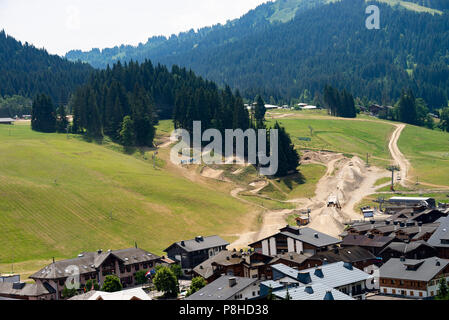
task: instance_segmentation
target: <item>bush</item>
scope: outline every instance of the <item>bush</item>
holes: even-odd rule
[[[104,283],[102,289],[102,291],[107,292],[117,292],[122,290],[122,288],[123,288],[119,278],[117,276],[113,275],[109,275],[105,277]]]
[[[153,280],[153,283],[158,291],[164,292],[165,296],[177,296],[179,291],[177,278],[171,269],[167,267],[159,267]]]

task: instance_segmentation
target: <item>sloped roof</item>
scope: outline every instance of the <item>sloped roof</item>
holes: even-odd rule
[[[241,291],[250,286],[255,286],[255,291],[258,291],[257,279],[247,278],[228,276],[221,276],[221,277],[209,284],[192,295],[186,298],[185,300],[228,300]],[[229,281],[232,277],[236,279],[236,284],[232,287],[229,286]]]
[[[423,246],[425,246],[434,249],[432,246],[421,240],[422,241],[416,241],[408,243],[402,242],[393,242],[389,244],[386,248],[381,251],[381,254],[387,250],[391,250],[395,251],[399,253],[408,253],[413,251]]]
[[[32,279],[58,279],[65,278],[71,275],[69,267],[76,266],[79,270],[80,274],[92,273],[96,272],[98,267],[110,256],[113,255],[123,262],[124,265],[139,263],[160,259],[161,258],[140,248],[131,248],[127,249],[119,250],[97,253],[99,252],[90,252],[82,253],[78,258],[57,261],[45,267],[31,276],[29,277]]]
[[[45,283],[45,286],[41,284],[33,283],[35,284],[24,283],[16,284],[12,283],[4,283],[0,283],[0,295],[12,295],[26,297],[36,297],[51,294],[57,291],[51,287],[48,283]]]
[[[322,266],[299,271],[282,264],[272,266],[272,269],[294,279],[298,279],[299,274],[309,274],[313,284],[318,283],[334,288],[358,282],[367,280],[372,278],[372,276],[354,267],[350,269],[346,268],[344,262],[336,262],[338,263],[326,264]],[[321,270],[323,277],[319,277],[315,274],[317,270]]]
[[[371,239],[369,236],[365,235],[348,235],[343,239],[342,244],[344,246],[357,246],[378,247],[382,247],[387,245],[393,241],[395,237],[379,236],[373,236]]]
[[[308,227],[300,228],[298,227],[288,226],[280,230],[280,232],[274,235],[267,237],[249,245],[250,246],[254,245],[254,244],[259,242],[270,238],[278,234],[281,234],[294,239],[311,245],[317,247],[323,247],[327,246],[341,243],[341,240],[338,239]]]
[[[302,286],[295,288],[290,288],[287,290],[277,291],[273,292],[274,295],[282,299],[286,299],[287,291],[291,299],[292,300],[351,300],[355,300],[355,299],[339,291],[320,283],[315,283],[308,286]],[[330,291],[331,297],[329,294]]]
[[[449,242],[449,217],[447,217],[443,219],[445,220],[441,220],[440,225],[429,239],[428,244],[435,247],[440,247],[449,248],[449,243],[442,243],[442,240],[448,240]]]
[[[353,263],[368,260],[373,260],[377,258],[369,251],[361,247],[355,246],[351,246],[353,247],[348,247],[338,248],[334,250],[319,252],[312,256],[309,260],[319,260],[323,261],[325,260],[329,263],[339,262],[340,261]]]
[[[201,242],[196,239],[186,240],[177,242],[171,245],[171,246],[164,250],[164,252],[168,252],[168,251],[172,246],[176,245],[180,247],[184,250],[188,252],[193,252],[195,251],[208,249],[223,246],[228,246],[229,244],[230,243],[224,240],[220,237],[215,235],[216,236],[203,237]]]
[[[152,300],[145,292],[142,288],[134,288],[132,289],[124,290],[117,292],[110,293],[106,292],[98,291],[91,291],[81,295],[76,296],[68,300],[109,300],[118,301],[141,300]]]
[[[392,258],[381,267],[379,271],[381,278],[389,278],[407,280],[425,281],[427,282],[431,280],[442,270],[449,265],[449,260],[442,259],[435,257],[431,258],[419,260],[411,259],[405,259],[405,261],[401,261],[401,259],[396,258]],[[417,270],[407,270],[407,265],[417,266]]]

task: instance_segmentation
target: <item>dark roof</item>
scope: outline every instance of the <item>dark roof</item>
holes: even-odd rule
[[[424,241],[416,241],[408,243],[402,242],[393,242],[389,244],[386,248],[381,251],[381,255],[384,252],[388,250],[392,250],[401,253],[405,254],[413,251],[423,246],[428,247],[434,249],[433,247],[428,244]]]
[[[380,269],[380,278],[388,278],[406,280],[426,281],[427,282],[431,280],[447,266],[449,265],[449,260],[434,257],[426,259],[419,260],[409,259],[404,259],[404,261],[400,261],[402,260],[397,258],[392,258],[385,263]],[[409,270],[406,266],[412,266],[414,270]]]
[[[277,258],[281,259],[294,262],[298,264],[301,264],[309,258],[310,258],[310,256],[302,254],[299,254],[295,252],[291,252],[289,253],[279,254],[275,257],[279,257]]]
[[[442,219],[440,225],[437,229],[433,234],[428,241],[428,244],[433,246],[436,247],[440,247],[449,248],[449,217],[446,217],[443,221]],[[442,240],[447,240],[443,242]]]
[[[311,245],[317,247],[323,247],[327,246],[341,243],[341,240],[338,239],[321,232],[320,232],[308,227],[300,228],[298,227],[288,226],[280,230],[281,231],[275,235],[280,234]],[[262,239],[250,245],[251,246],[263,240],[268,239],[274,236],[273,234],[272,236]]]
[[[365,235],[348,235],[343,239],[342,244],[344,246],[351,246],[374,247],[380,247],[380,248],[385,246],[392,242],[394,239],[393,237],[381,236],[373,236],[371,239],[369,236]]]
[[[256,292],[260,289],[257,285],[258,281],[257,279],[237,277],[231,276],[221,276],[221,277],[209,284],[192,295],[186,298],[186,300],[228,300],[241,291],[250,286],[254,286]],[[235,279],[236,283],[234,286],[230,287],[230,281],[231,277]]]
[[[337,248],[333,250],[322,252],[317,253],[313,256],[308,259],[313,260],[317,260],[326,261],[329,263],[339,262],[340,261],[354,263],[368,260],[372,260],[377,259],[372,253],[365,249],[361,247],[355,246],[350,246],[352,247]]]
[[[25,297],[36,297],[51,294],[56,292],[47,282],[43,285],[39,283],[30,284],[28,283],[0,283],[0,295],[11,295]]]
[[[245,253],[234,251],[229,251],[225,250],[220,252],[214,256],[205,261],[193,269],[197,274],[202,276],[203,278],[207,279],[213,275],[213,265],[216,264],[225,266],[229,266],[243,264],[253,267],[275,263],[280,258],[268,256],[258,253],[254,252],[250,253]],[[260,258],[260,257],[263,257],[262,262]],[[257,255],[258,259],[254,259]]]
[[[176,245],[188,252],[192,252],[202,250],[229,245],[229,243],[218,236],[211,236],[207,237],[198,237],[194,239],[181,241],[175,243],[171,245],[171,246],[164,250],[164,252],[168,252],[171,248]]]
[[[101,253],[95,252],[88,252],[80,254],[79,257],[72,259],[57,261],[47,266],[29,277],[32,279],[58,279],[65,278],[71,275],[70,270],[66,269],[72,265],[78,267],[80,274],[92,273],[97,272],[97,269],[108,257],[113,256],[122,261],[123,265],[127,265],[151,261],[160,259],[160,257],[139,248],[130,248],[121,250],[102,252]]]

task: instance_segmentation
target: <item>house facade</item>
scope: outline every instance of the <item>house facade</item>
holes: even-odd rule
[[[316,252],[331,250],[342,241],[310,228],[303,228],[287,226],[285,228],[281,229],[279,233],[263,239],[249,245],[252,248],[257,252],[261,253],[268,256],[274,256],[291,252],[294,252],[298,254],[305,254],[312,255],[318,253]]]
[[[420,299],[431,298],[438,294],[438,288],[439,280],[443,277],[449,280],[449,260],[442,259],[435,257],[419,260],[400,258],[392,258],[380,268],[380,293],[386,295],[401,296]]]
[[[226,249],[229,243],[218,236],[205,237],[199,236],[194,239],[180,241],[173,244],[163,251],[167,253],[168,258],[180,264],[183,270],[186,275],[190,274],[195,267]]]
[[[131,248],[122,250],[109,250],[106,252],[101,251],[81,253],[77,258],[73,259],[57,261],[49,265],[29,277],[34,280],[38,286],[43,286],[47,288],[52,288],[54,292],[51,297],[51,300],[56,300],[63,299],[62,293],[67,281],[74,283],[79,281],[79,288],[81,291],[89,280],[95,280],[102,286],[107,275],[114,275],[119,278],[124,288],[136,286],[136,281],[135,274],[140,270],[147,271],[153,269],[158,265],[167,265],[167,262],[162,258],[139,248]]]

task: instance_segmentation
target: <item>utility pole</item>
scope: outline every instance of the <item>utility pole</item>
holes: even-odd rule
[[[153,157],[153,168],[156,169],[156,157],[158,153],[157,151],[153,154],[152,159]]]
[[[366,155],[366,166],[369,167],[369,161],[370,155],[368,152]]]
[[[394,174],[396,171],[400,171],[400,169],[397,165],[393,165],[388,167],[387,166],[387,170],[392,172],[392,173],[391,190],[394,191]]]

